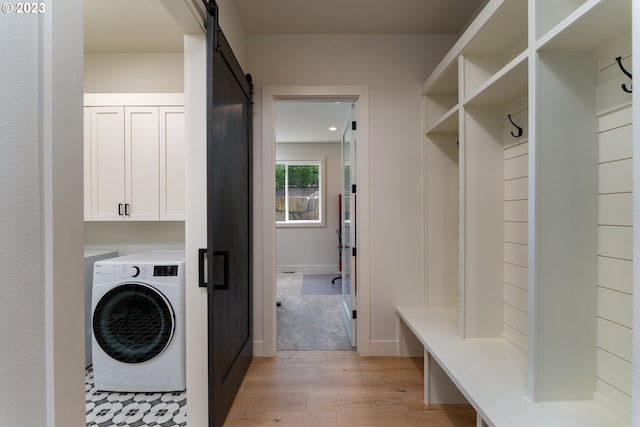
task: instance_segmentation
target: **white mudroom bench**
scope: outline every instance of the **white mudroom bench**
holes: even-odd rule
[[[578,427],[628,426],[625,421],[594,400],[572,401],[535,402],[527,396],[527,357],[525,353],[507,341],[501,338],[464,339],[459,337],[457,327],[457,310],[452,308],[396,307],[396,311],[403,324],[407,326],[424,347],[425,363],[425,404],[432,404],[430,394],[434,394],[430,371],[434,370],[433,361],[439,366],[477,412],[477,426],[516,427],[522,426],[549,427],[573,426]]]

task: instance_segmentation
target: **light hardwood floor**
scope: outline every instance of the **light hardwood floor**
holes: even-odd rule
[[[255,358],[251,365],[226,421],[225,427],[268,426],[305,427],[309,426],[346,427],[362,426],[373,427],[386,426],[400,427],[427,426],[432,427],[475,426],[475,411],[468,405],[449,405],[426,407],[423,403],[423,367],[421,358],[376,357],[361,358],[353,351],[296,351],[292,352],[278,352],[274,358]]]

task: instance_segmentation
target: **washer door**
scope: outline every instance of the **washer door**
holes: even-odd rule
[[[97,342],[106,354],[116,360],[126,363],[141,363],[152,359],[162,353],[171,341],[175,328],[175,317],[171,305],[164,295],[149,285],[138,283],[127,283],[113,288],[104,295],[96,305],[93,315],[93,331]]]

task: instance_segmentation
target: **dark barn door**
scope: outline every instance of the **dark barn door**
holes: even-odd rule
[[[207,249],[209,381],[209,426],[215,427],[222,426],[251,361],[252,353],[252,325],[251,312],[252,304],[251,255],[251,148],[252,144],[251,125],[252,86],[250,76],[245,76],[217,23],[217,7],[213,1],[209,9],[213,16],[209,16],[207,24],[208,65],[207,182],[207,216],[208,226]]]

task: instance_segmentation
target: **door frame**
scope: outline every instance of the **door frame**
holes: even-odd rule
[[[357,153],[359,168],[357,172],[358,192],[358,256],[356,260],[359,277],[358,293],[357,352],[363,356],[370,356],[370,332],[369,259],[370,255],[369,230],[369,88],[365,86],[263,86],[262,91],[262,211],[262,277],[256,283],[262,282],[262,307],[258,307],[260,291],[254,292],[255,312],[263,311],[262,324],[258,326],[263,328],[263,343],[255,342],[254,355],[259,356],[270,357],[276,354],[276,247],[275,224],[275,175],[272,168],[275,163],[275,101],[286,99],[341,99],[358,101],[357,115],[359,142]]]

